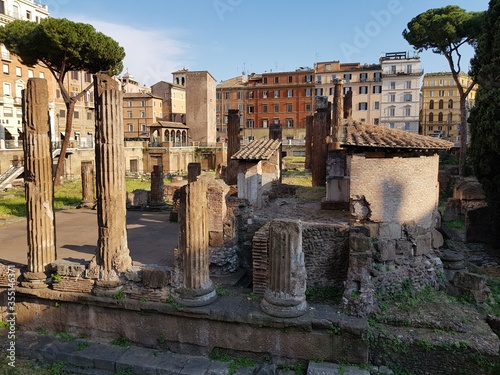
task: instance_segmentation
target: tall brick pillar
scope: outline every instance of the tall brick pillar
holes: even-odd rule
[[[227,153],[226,183],[229,185],[237,185],[238,165],[238,161],[234,160],[231,160],[231,158],[235,153],[239,151],[240,147],[240,136],[239,138],[240,121],[239,110],[229,109],[228,114],[228,121],[227,132],[228,136]]]
[[[212,303],[217,297],[214,286],[209,276],[209,240],[207,194],[208,184],[206,180],[208,178],[202,176],[198,180],[187,185],[181,188],[181,201],[179,209],[179,247],[177,263],[180,264],[182,274],[179,288],[177,288],[173,294],[174,299],[179,303],[186,306],[202,306]]]
[[[38,78],[30,78],[24,91],[23,110],[23,129],[25,136],[24,147],[25,192],[27,212],[28,272],[24,275],[31,287],[46,287],[45,281],[46,277],[45,273],[47,265],[56,260],[55,231],[55,219],[53,205],[54,188],[52,174],[52,166],[51,143],[49,133],[49,122],[48,89],[47,80]]]
[[[96,182],[98,221],[98,242],[95,262],[99,268],[99,279],[106,280],[117,280],[117,275],[132,265],[132,261],[129,254],[126,227],[126,202],[124,140],[123,110],[122,106],[123,98],[119,84],[109,76],[101,74],[95,76],[96,136],[95,154],[96,158]]]
[[[311,169],[312,150],[313,144],[312,146],[313,132],[313,121],[314,117],[312,116],[307,116],[306,119],[306,125],[305,146],[305,167],[306,171]]]
[[[269,315],[286,318],[300,316],[304,314],[308,311],[308,305],[306,301],[306,283],[307,275],[305,266],[304,255],[302,251],[302,225],[300,221],[287,219],[278,219],[272,221],[270,225],[269,238],[269,251],[268,284],[261,305],[261,309]]]
[[[160,208],[167,205],[164,201],[164,182],[163,165],[154,165],[153,170],[151,174],[151,183],[150,187],[151,191],[151,196],[149,206],[153,208]]]
[[[327,151],[327,137],[330,133],[331,120],[331,116],[328,104],[327,97],[323,96],[316,96],[316,110],[313,121],[312,151],[311,160],[312,184],[313,187],[326,186],[326,173]]]
[[[86,208],[91,209],[95,207],[95,201],[94,194],[95,196],[94,179],[94,168],[92,164],[86,163],[82,163],[81,166],[82,193],[82,199],[79,204],[77,208]]]
[[[274,121],[270,124],[269,129],[269,139],[272,140],[277,140],[281,142],[282,142],[282,127],[279,121],[275,122]],[[278,155],[279,177],[279,181],[281,184],[282,180],[282,167],[283,169],[282,162],[282,145],[280,142],[280,146],[278,150]]]
[[[339,79],[334,79],[334,92],[333,115],[332,123],[331,140],[331,149],[336,150],[340,150],[340,131],[342,123],[342,119],[344,115],[343,104],[343,80]]]

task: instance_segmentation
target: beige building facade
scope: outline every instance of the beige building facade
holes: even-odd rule
[[[448,139],[455,142],[459,141],[461,117],[460,108],[460,95],[456,84],[450,72],[438,72],[436,73],[429,73],[424,75],[423,83],[421,89],[422,100],[421,123],[421,128],[422,134]],[[459,81],[463,87],[468,87],[473,79],[462,71],[459,75]],[[474,106],[476,91],[474,87],[469,94],[466,101],[466,108],[469,110]]]
[[[123,116],[125,128],[124,140],[140,140],[149,141],[150,137],[150,126],[157,122],[158,119],[163,117],[162,109],[163,99],[148,93],[125,93],[123,96]]]

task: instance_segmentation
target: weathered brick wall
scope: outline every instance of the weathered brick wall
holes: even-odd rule
[[[438,182],[438,169],[439,155],[434,156],[381,158],[366,158],[362,155],[353,155],[350,159],[350,197],[354,200],[358,200],[364,197],[371,213],[367,219],[374,222],[392,222],[400,224],[414,222],[425,229],[433,226],[433,216],[438,204],[439,187]]]

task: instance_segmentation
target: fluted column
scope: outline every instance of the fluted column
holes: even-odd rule
[[[207,193],[208,185],[205,177],[201,176],[198,180],[187,185],[181,188],[181,200],[179,210],[179,250],[180,262],[182,269],[182,284],[174,293],[174,298],[181,304],[188,306],[201,306],[206,305],[212,302],[216,299],[216,293],[212,282],[209,276],[209,243]]]
[[[47,80],[38,78],[30,78],[24,93],[23,110],[24,154],[25,191],[27,210],[28,276],[28,281],[42,280],[46,278],[44,273],[47,265],[56,260],[55,231],[55,219],[53,206],[54,188],[52,176],[52,165],[51,144],[49,134],[49,120],[48,89]],[[43,281],[39,284],[44,285]]]
[[[101,269],[100,279],[115,279],[117,273],[124,272],[132,263],[129,253],[126,228],[126,202],[124,140],[123,110],[122,105],[123,99],[119,84],[109,76],[98,74],[95,78],[96,130],[96,183],[98,222],[98,245],[96,257],[97,264]]]
[[[273,316],[286,318],[300,316],[304,314],[308,311],[308,305],[306,301],[306,280],[307,276],[305,267],[304,254],[302,250],[302,225],[300,221],[287,219],[278,219],[272,221],[270,225],[269,242],[268,284],[261,305],[261,309],[266,313]]]
[[[94,179],[94,168],[92,164],[86,163],[82,163],[81,166],[82,193],[82,199],[77,208],[89,208],[91,209],[95,207],[95,201],[94,194],[95,196]]]

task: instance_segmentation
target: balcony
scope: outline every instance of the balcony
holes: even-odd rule
[[[407,70],[401,70],[403,69],[389,72],[385,72],[381,75],[384,77],[388,77],[405,76],[421,76],[424,74],[424,70],[423,69],[415,71],[411,70],[413,71],[408,72]]]

